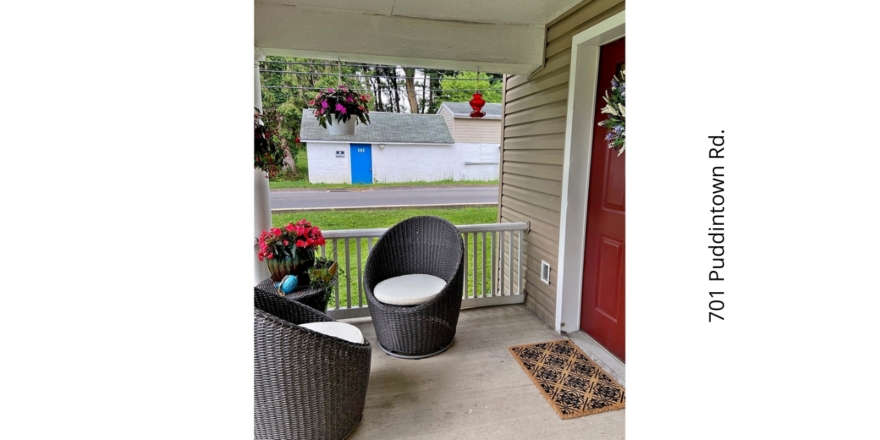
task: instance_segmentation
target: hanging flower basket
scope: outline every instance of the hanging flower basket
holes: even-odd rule
[[[623,70],[619,81],[616,75],[612,78],[610,93],[607,89],[604,98],[607,104],[601,111],[603,114],[607,114],[608,118],[598,123],[599,127],[603,127],[608,130],[605,139],[608,143],[609,148],[613,148],[618,151],[618,156],[622,155],[626,148],[625,127],[625,70]]]
[[[332,88],[319,92],[309,104],[316,107],[314,115],[321,126],[329,130],[330,134],[343,134],[350,135],[355,133],[355,125],[359,122],[363,124],[370,124],[369,111],[366,107],[370,98],[370,95],[359,95],[343,85],[336,88]]]
[[[254,131],[255,135],[254,148],[254,165],[255,169],[261,169],[266,173],[266,177],[273,177],[280,172],[284,164],[284,156],[288,153],[289,149],[284,142],[277,142],[275,137],[278,133],[265,125],[262,120],[263,114],[259,109],[255,108],[254,117]]]

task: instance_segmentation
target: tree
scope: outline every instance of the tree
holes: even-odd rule
[[[453,78],[439,80],[442,91],[439,97],[439,102],[466,102],[471,100],[475,92],[470,90],[477,89],[483,94],[482,98],[489,103],[502,103],[502,83],[495,77],[491,77],[484,73],[480,73],[478,78],[477,72],[461,71],[456,74]],[[476,79],[480,79],[480,81],[472,81]],[[465,79],[468,81],[461,81]]]
[[[406,91],[410,106],[410,113],[420,113],[420,107],[416,96],[415,87],[415,68],[403,68],[406,77],[405,80]]]

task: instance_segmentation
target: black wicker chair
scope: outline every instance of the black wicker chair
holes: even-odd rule
[[[460,234],[455,226],[445,219],[428,216],[419,216],[407,219],[390,228],[380,239],[367,258],[363,278],[363,283],[367,301],[380,348],[390,355],[403,358],[418,359],[433,356],[444,352],[451,344],[454,338],[462,300],[466,252]],[[442,278],[447,283],[438,296],[422,304],[411,306],[390,305],[378,301],[374,295],[374,289],[381,282],[390,278],[412,274],[426,274]]]
[[[300,327],[300,323],[334,321],[329,316],[303,305],[255,288],[254,333],[255,439],[325,439],[336,440],[344,438],[355,428],[362,416],[370,372],[371,346],[366,340],[362,345]]]

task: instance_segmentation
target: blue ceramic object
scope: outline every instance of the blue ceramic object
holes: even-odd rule
[[[292,293],[296,288],[298,284],[298,278],[294,275],[286,275],[278,285],[281,291],[287,294]]]

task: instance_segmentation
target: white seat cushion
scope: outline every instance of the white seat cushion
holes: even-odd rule
[[[423,274],[412,274],[390,278],[379,283],[374,289],[373,293],[376,299],[385,304],[408,306],[422,304],[436,297],[447,284],[443,279],[435,276]]]
[[[335,337],[341,339],[360,344],[364,343],[364,337],[358,328],[350,324],[339,322],[331,322],[316,322],[303,324],[299,326],[316,332]]]

